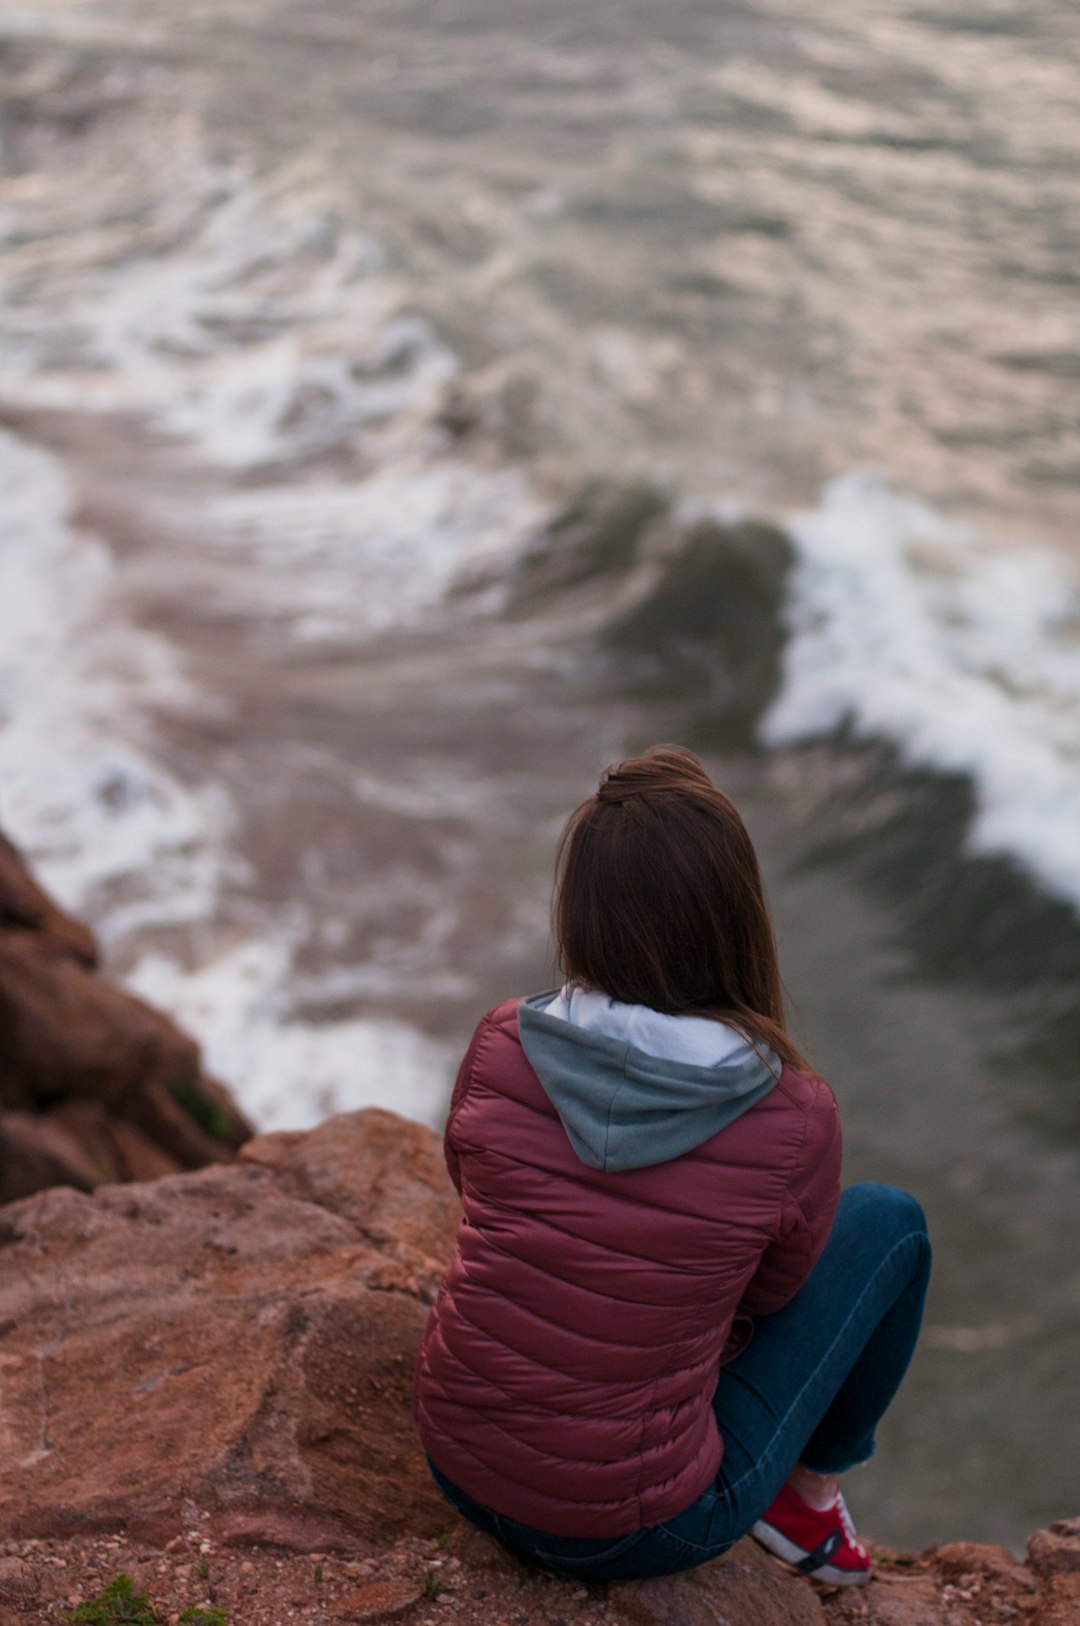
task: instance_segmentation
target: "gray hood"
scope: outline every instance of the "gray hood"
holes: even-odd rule
[[[556,989],[522,1000],[518,1009],[520,1039],[526,1055],[558,1113],[577,1156],[589,1167],[614,1172],[666,1162],[702,1143],[758,1102],[773,1088],[780,1071],[779,1059],[763,1045],[759,1053],[745,1040],[717,1065],[703,1066],[651,1054],[618,1037],[584,1028],[545,1011],[562,996]]]

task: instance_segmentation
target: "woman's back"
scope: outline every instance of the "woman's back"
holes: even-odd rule
[[[415,1369],[414,1416],[440,1490],[472,1522],[559,1572],[615,1581],[692,1568],[724,1552],[747,1531],[783,1560],[831,1584],[863,1584],[872,1572],[841,1495],[838,1476],[874,1453],[874,1428],[900,1383],[917,1339],[931,1260],[924,1215],[908,1194],[868,1182],[839,1193],[840,1135],[835,1102],[788,1035],[776,949],[756,855],[738,811],[689,751],[664,745],[606,770],[597,789],[569,817],[559,849],[554,917],[562,991],[499,1005],[480,1023],[458,1075],[443,1145],[464,1209],[453,1260],[432,1308]]]
[[[718,1368],[745,1345],[751,1316],[778,1310],[802,1283],[827,1238],[839,1191],[840,1138],[835,1103],[823,1082],[716,1024],[719,1064],[709,1067],[658,1056],[548,1014],[549,996],[527,1002],[507,1001],[483,1018],[461,1067],[447,1125],[445,1155],[465,1209],[456,1252],[429,1320],[416,1369],[413,1410],[423,1443],[436,1467],[471,1495],[519,1521],[557,1534],[614,1537],[661,1522],[685,1508],[715,1476],[724,1450],[711,1404]]]

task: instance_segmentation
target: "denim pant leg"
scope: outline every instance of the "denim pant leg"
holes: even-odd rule
[[[842,1195],[829,1242],[809,1278],[781,1311],[757,1321],[749,1347],[720,1373],[712,1404],[726,1449],[709,1507],[709,1492],[665,1527],[694,1543],[720,1551],[747,1532],[766,1509],[798,1462],[822,1473],[841,1473],[874,1454],[876,1426],[898,1389],[917,1343],[930,1271],[931,1251],[921,1207],[908,1194],[886,1185],[867,1183],[848,1188]]]
[[[917,1265],[909,1281],[870,1336],[799,1458],[800,1464],[822,1474],[843,1474],[848,1468],[868,1460],[876,1450],[875,1428],[894,1398],[913,1355],[920,1329],[931,1264],[931,1248],[920,1209],[909,1199],[921,1222],[921,1234],[916,1231]],[[889,1187],[870,1187],[871,1191],[890,1191]]]
[[[513,1521],[475,1502],[431,1466],[441,1489],[466,1517],[557,1572],[588,1580],[632,1579],[687,1570],[721,1554],[753,1527],[799,1460],[821,1472],[838,1472],[873,1454],[875,1427],[901,1382],[917,1340],[930,1268],[930,1249],[921,1209],[912,1198],[890,1186],[864,1183],[843,1192],[829,1242],[810,1276],[784,1309],[757,1322],[749,1348],[720,1372],[712,1403],[726,1448],[719,1476],[688,1509],[662,1524],[619,1539],[558,1537]]]

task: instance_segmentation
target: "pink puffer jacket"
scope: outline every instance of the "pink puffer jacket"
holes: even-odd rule
[[[710,1403],[719,1368],[745,1345],[755,1317],[778,1310],[804,1281],[826,1242],[839,1193],[840,1135],[835,1101],[822,1080],[787,1067],[748,1096],[730,1122],[679,1155],[630,1167],[590,1167],[522,1046],[516,1001],[508,1001],[482,1019],[458,1074],[445,1133],[445,1159],[464,1206],[455,1253],[432,1308],[417,1360],[412,1407],[423,1445],[438,1468],[473,1498],[513,1519],[559,1535],[617,1537],[671,1519],[695,1500],[716,1474],[724,1451]],[[618,1074],[604,1125],[616,1123],[618,1098],[647,1090],[646,1132],[665,1075],[652,1058],[608,1040],[603,1062]],[[699,1091],[710,1075],[684,1065],[675,1078]]]

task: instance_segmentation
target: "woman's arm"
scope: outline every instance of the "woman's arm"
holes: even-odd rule
[[[840,1193],[842,1138],[836,1103],[828,1086],[821,1081],[807,1117],[807,1128],[800,1154],[784,1197],[777,1234],[766,1249],[738,1307],[738,1314],[756,1316],[773,1313],[783,1307],[799,1288],[816,1263],[828,1239]]]
[[[444,1157],[450,1177],[457,1191],[461,1195],[461,1182],[458,1156],[452,1142],[452,1129],[454,1118],[466,1095],[482,1040],[490,1024],[490,1011],[482,1018],[475,1031],[458,1070],[449,1108],[443,1138]]]

